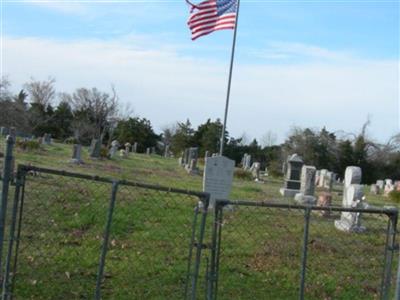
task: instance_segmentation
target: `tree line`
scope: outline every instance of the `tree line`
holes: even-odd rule
[[[0,81],[0,126],[14,127],[21,132],[39,137],[48,132],[57,140],[88,145],[93,138],[101,138],[105,145],[109,145],[112,139],[117,139],[121,144],[138,142],[138,152],[144,152],[147,147],[157,147],[161,153],[167,143],[175,156],[179,156],[186,147],[199,147],[200,157],[207,152],[218,153],[222,126],[221,120],[209,120],[194,128],[189,119],[163,128],[161,133],[155,133],[150,120],[133,115],[129,109],[121,110],[119,98],[113,86],[108,93],[95,88],[77,88],[73,93],[57,93],[55,87],[55,79],[51,78],[43,81],[32,79],[23,85],[22,89],[16,94],[12,93],[10,81],[4,76]],[[391,178],[395,179],[400,178],[400,135],[395,135],[385,144],[375,142],[368,138],[366,131],[370,121],[366,121],[358,133],[338,136],[337,133],[330,132],[325,129],[293,128],[285,141],[278,145],[274,145],[274,135],[269,131],[262,146],[256,139],[249,142],[244,136],[238,138],[232,137],[226,130],[224,142],[224,154],[239,163],[245,153],[252,155],[253,161],[257,161],[273,175],[282,175],[282,165],[289,154],[296,153],[303,157],[305,163],[320,169],[325,168],[337,173],[342,179],[345,168],[350,165],[360,166],[363,171],[363,181],[368,184],[378,179]]]

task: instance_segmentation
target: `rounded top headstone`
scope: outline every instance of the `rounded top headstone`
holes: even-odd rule
[[[350,166],[346,168],[345,173],[345,177],[344,182],[345,186],[348,186],[352,184],[359,184],[361,183],[362,173],[361,168],[356,166]]]

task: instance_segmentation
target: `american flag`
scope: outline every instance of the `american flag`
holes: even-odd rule
[[[192,41],[202,36],[210,33],[217,30],[230,29],[234,29],[235,27],[237,7],[237,0],[207,0],[195,5],[191,4],[192,6],[191,13],[188,20],[188,24],[192,34]]]

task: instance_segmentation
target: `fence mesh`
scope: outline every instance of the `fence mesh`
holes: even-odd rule
[[[88,298],[93,297],[98,263],[111,186],[107,184],[98,182],[90,182],[76,178],[52,175],[39,172],[33,172],[26,177],[24,196],[20,205],[22,212],[17,219],[21,218],[19,244],[16,244],[18,256],[17,263],[12,271],[14,275],[13,295],[18,299],[33,298],[51,299],[58,298]]]
[[[147,189],[142,189],[120,185],[118,191],[111,228],[109,248],[105,268],[105,278],[102,294],[105,298],[128,299],[147,299],[162,298],[183,299],[185,288],[188,264],[188,252],[192,242],[191,238],[194,222],[195,209],[199,200],[198,197],[184,194],[179,194]]]
[[[222,217],[218,222],[221,231],[216,240],[220,239],[219,257],[216,261],[215,279],[217,283],[213,290],[218,299],[297,299],[300,293],[304,237],[306,218],[305,209],[246,205],[246,204],[237,205],[231,201],[231,209],[221,209]],[[334,221],[340,218],[340,212],[331,212],[330,216],[322,216],[320,211],[311,211],[310,217],[304,287],[304,298],[309,299],[379,299],[381,295],[381,287],[385,264],[385,254],[393,254],[393,251],[386,251],[386,241],[392,231],[388,228],[389,220],[387,214],[363,213],[361,222],[367,229],[362,233],[351,233],[341,231],[335,228]],[[389,268],[394,276],[397,260],[397,254]],[[392,298],[395,288],[394,279],[392,277],[390,294]]]
[[[109,212],[113,185],[111,181],[89,180],[59,173],[33,170],[24,175],[25,180],[16,218],[17,229],[13,232],[15,239],[10,268],[9,292],[17,299],[35,298],[48,299],[92,298],[95,294],[96,284],[107,221],[110,216]],[[155,187],[147,188],[121,182],[118,186],[111,222],[111,228],[104,272],[100,282],[101,294],[105,299],[116,298],[121,299],[162,298],[166,297],[181,298],[185,297],[185,287],[190,296],[196,258],[196,249],[192,249],[196,242],[201,240],[199,227],[204,215],[196,209],[200,198],[184,192],[178,193]],[[189,249],[192,253],[189,267]]]

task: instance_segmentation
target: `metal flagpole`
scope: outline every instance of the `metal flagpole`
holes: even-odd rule
[[[229,103],[231,85],[232,73],[233,65],[235,50],[236,38],[239,15],[240,0],[237,0],[237,7],[235,25],[234,31],[232,48],[231,55],[230,67],[228,83],[226,100],[224,118],[220,141],[220,153],[221,157],[223,155],[224,141],[225,133],[227,118]]]

